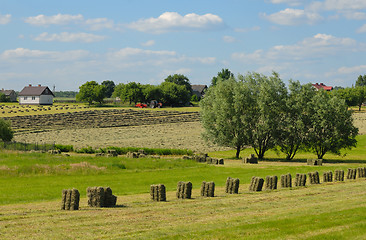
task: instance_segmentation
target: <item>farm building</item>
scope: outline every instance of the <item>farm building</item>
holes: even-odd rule
[[[10,102],[15,102],[17,101],[17,97],[15,91],[13,90],[6,90],[2,89],[0,92],[4,94],[8,99],[9,97]]]
[[[333,90],[333,87],[324,85],[323,83],[318,84],[317,82],[316,84],[312,84],[312,86],[316,88],[317,90],[324,89],[325,91],[329,91]]]
[[[207,85],[190,85],[192,86],[193,94],[197,96],[198,98],[202,98],[204,95],[206,88],[207,90]]]
[[[19,104],[24,105],[24,104],[35,105],[52,105],[53,103],[54,94],[52,92],[47,86],[42,86],[40,85],[36,86],[32,86],[31,84],[28,86],[23,88],[23,89],[19,94]]]

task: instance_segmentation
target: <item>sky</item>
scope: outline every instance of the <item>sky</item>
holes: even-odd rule
[[[139,82],[143,84],[160,84],[170,74],[182,74],[187,76],[192,84],[210,84],[212,78],[223,69],[228,69],[235,75],[256,72],[269,75],[274,71],[279,73],[283,81],[287,83],[289,79],[298,80],[302,83],[323,83],[327,85],[349,87],[354,84],[358,76],[366,74],[366,0],[326,0],[322,1],[302,0],[191,0],[182,1],[162,0],[64,0],[60,1],[40,0],[0,0],[0,88],[19,90],[28,84],[49,86],[57,91],[76,91],[85,82],[94,80],[100,83],[105,80],[111,80],[117,83]]]

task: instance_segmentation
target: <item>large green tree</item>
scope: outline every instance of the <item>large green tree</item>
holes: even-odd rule
[[[227,80],[234,77],[234,74],[228,69],[222,69],[220,73],[219,71],[217,74],[217,76],[214,76],[211,81],[211,86],[215,86],[218,82]]]
[[[163,102],[167,105],[176,106],[181,106],[186,105],[189,101],[191,96],[189,90],[187,90],[186,86],[182,85],[180,85],[170,82],[164,82],[158,87],[161,89],[162,97]]]
[[[89,81],[79,87],[79,92],[76,96],[76,100],[79,101],[86,101],[90,106],[94,101],[96,102],[103,103],[103,99],[105,98],[106,87],[103,85],[99,85],[97,82],[93,81]]]
[[[353,124],[352,114],[344,100],[339,98],[324,91],[317,91],[316,95],[312,99],[309,105],[309,113],[311,117],[311,124],[309,127],[306,144],[308,150],[315,153],[320,160],[328,152],[339,154],[341,149],[355,147],[357,142],[355,138],[358,132],[358,130]]]
[[[254,149],[259,159],[263,159],[265,152],[274,147],[278,138],[283,122],[286,102],[287,88],[277,72],[273,72],[271,76],[265,76],[265,75],[253,72],[243,76],[239,76],[245,85],[247,85],[251,92],[256,110],[250,113],[252,121],[251,125],[246,134],[249,136],[249,143]]]
[[[315,89],[313,88],[311,84],[301,85],[299,81],[294,81],[290,80],[289,87],[289,92],[288,96],[286,100],[285,110],[282,124],[280,126],[280,130],[277,139],[276,143],[278,144],[280,151],[286,154],[286,160],[292,160],[299,149],[303,148],[306,140],[307,134],[310,124],[310,120],[309,109],[312,99],[316,93]]]
[[[217,145],[229,147],[236,149],[236,157],[239,158],[240,151],[244,146],[249,144],[247,132],[253,120],[253,115],[256,109],[254,100],[252,97],[250,89],[241,82],[239,82],[233,78],[226,81],[222,81],[211,87],[207,91],[204,98],[200,102],[201,112],[200,110],[201,120],[204,130],[203,137],[206,141],[210,141]]]
[[[8,142],[12,140],[14,132],[13,131],[11,128],[11,125],[9,121],[5,121],[4,119],[0,118],[0,139],[5,142]]]
[[[176,83],[174,84],[185,86],[185,87],[190,95],[189,98],[191,97],[193,91],[191,85],[190,81],[189,80],[185,75],[181,74],[173,74],[175,75],[170,75],[164,80],[165,82]]]
[[[113,95],[114,97],[118,97],[124,102],[129,101],[130,105],[133,101],[136,105],[137,102],[142,102],[144,101],[143,88],[141,84],[139,83],[134,82],[130,82],[126,84],[121,83],[116,86]]]
[[[347,105],[350,106],[358,106],[360,112],[361,110],[362,105],[366,100],[366,86],[356,86],[356,87],[341,89],[332,92],[337,96],[340,98],[344,99]]]
[[[105,94],[106,98],[110,98],[112,95],[114,91],[115,85],[115,83],[111,80],[106,80],[101,83],[101,84],[105,86],[106,88],[106,92]]]
[[[360,75],[356,81],[356,82],[355,86],[358,87],[366,86],[366,75]]]

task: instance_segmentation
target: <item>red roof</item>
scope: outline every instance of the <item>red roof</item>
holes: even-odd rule
[[[312,86],[314,86],[317,90],[321,89],[325,89],[323,90],[329,91],[333,90],[333,87],[324,85],[323,83],[318,84],[317,82],[316,84],[312,84]]]

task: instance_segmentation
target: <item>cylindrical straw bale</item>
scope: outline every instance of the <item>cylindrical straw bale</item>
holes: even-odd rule
[[[62,189],[62,197],[61,210],[65,210],[65,205],[66,201],[67,191],[65,188],[63,191]]]
[[[71,191],[69,190],[67,190],[66,194],[65,209],[66,210],[70,210],[71,202]]]
[[[71,192],[71,202],[70,200],[71,205],[70,206],[70,210],[78,210],[79,208],[80,193],[79,192],[77,189],[72,189]]]
[[[240,181],[238,178],[234,178],[236,179],[233,179],[233,191],[231,191],[235,194],[238,194],[239,187]]]
[[[187,199],[191,199],[192,190],[192,186],[193,186],[191,182],[187,182],[186,184],[185,182],[184,189],[184,198]]]
[[[179,198],[183,198],[182,195],[183,190],[181,189],[185,186],[183,186],[183,182],[179,181],[181,182],[178,182],[177,187],[176,197]]]
[[[205,196],[206,188],[206,183],[204,180],[201,185],[201,196]]]

